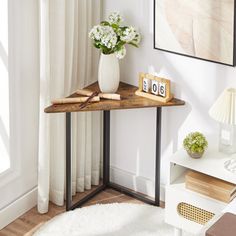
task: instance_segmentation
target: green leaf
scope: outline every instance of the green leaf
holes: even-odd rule
[[[124,26],[119,28],[123,31],[127,29],[129,27],[126,26]]]
[[[106,54],[111,54],[112,52],[112,50],[103,45],[100,45],[100,47],[103,53]]]
[[[103,26],[110,26],[110,23],[107,21],[102,21],[101,24]]]
[[[132,42],[128,43],[128,44],[133,46],[137,48],[138,48],[140,47],[136,44]]]
[[[119,25],[113,23],[112,25],[111,25],[113,29],[118,29],[119,27]]]
[[[100,45],[96,43],[92,44],[96,47],[94,48],[100,49]]]

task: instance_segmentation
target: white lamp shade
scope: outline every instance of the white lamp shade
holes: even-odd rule
[[[236,89],[232,88],[231,88],[223,91],[223,92],[213,105],[209,111],[209,115],[218,122],[230,125],[236,125]]]

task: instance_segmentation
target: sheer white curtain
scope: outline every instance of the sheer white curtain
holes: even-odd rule
[[[43,111],[46,106],[50,104],[50,99],[67,96],[75,90],[97,80],[97,69],[98,53],[92,47],[88,38],[88,32],[90,28],[100,20],[100,0],[40,0],[40,53],[41,73],[40,82],[40,111],[39,134],[39,158],[38,195],[38,209],[40,213],[44,213],[48,211],[48,206],[49,200],[60,206],[64,205],[65,187],[65,114],[45,114]],[[100,147],[100,113],[84,113],[82,114],[73,114],[72,119],[72,133],[73,141],[72,145],[73,167],[72,180],[73,194],[90,189],[92,185],[99,185]]]

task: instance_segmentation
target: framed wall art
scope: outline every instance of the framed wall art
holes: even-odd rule
[[[235,66],[235,0],[154,0],[154,48],[165,51],[196,58],[218,63],[231,66]]]

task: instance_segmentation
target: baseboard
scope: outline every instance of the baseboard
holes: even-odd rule
[[[0,211],[0,230],[12,222],[26,212],[35,206],[36,206],[37,202],[37,187],[35,188],[18,199],[11,204],[1,210]]]
[[[151,197],[154,197],[155,193],[155,185],[154,181],[143,177],[137,176],[130,172],[125,171],[121,169],[111,166],[110,171],[110,175],[111,181],[115,183],[131,189],[138,192],[145,194]],[[161,201],[163,201],[164,203],[165,197],[165,187],[166,186],[162,185],[161,186],[160,192],[161,191],[160,197]]]

